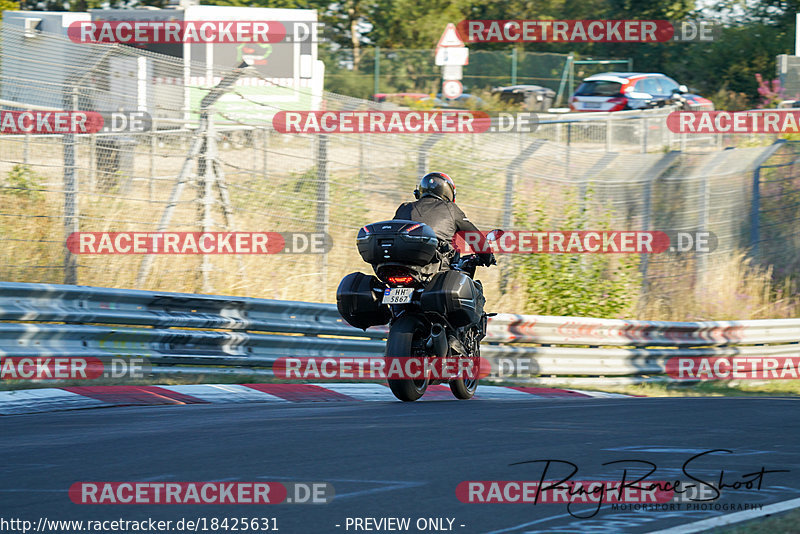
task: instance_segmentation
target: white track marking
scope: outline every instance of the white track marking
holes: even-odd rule
[[[289,402],[284,399],[258,390],[241,385],[231,384],[195,384],[193,385],[159,385],[159,387],[183,394],[192,396],[211,403],[238,403],[261,402]]]
[[[475,393],[476,398],[483,399],[501,399],[506,400],[525,399],[536,398],[538,395],[500,386],[489,386],[480,384]]]
[[[349,396],[357,400],[366,401],[394,401],[395,399],[388,387],[378,383],[315,383],[314,385],[345,395]]]
[[[108,406],[112,406],[100,400],[55,388],[5,391],[0,391],[0,415],[9,415],[56,411]]]
[[[564,390],[583,394],[591,397],[606,398],[626,398],[630,397],[630,395],[597,391],[590,391],[574,389],[566,389]]]
[[[648,534],[691,534],[705,531],[709,529],[730,525],[768,515],[782,512],[800,507],[800,498],[798,498],[769,505],[763,506],[761,510],[754,510],[738,512],[718,517],[657,531],[652,531]]]

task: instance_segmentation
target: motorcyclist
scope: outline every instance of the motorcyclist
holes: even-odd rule
[[[414,194],[417,201],[403,203],[396,211],[394,218],[424,223],[433,229],[439,239],[441,251],[446,255],[453,256],[454,252],[451,244],[456,232],[480,232],[455,203],[456,193],[456,187],[454,182],[447,174],[440,172],[429,172],[422,177]],[[488,266],[496,263],[492,253],[477,253],[480,265]]]

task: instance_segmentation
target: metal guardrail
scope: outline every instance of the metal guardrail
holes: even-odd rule
[[[0,356],[17,357],[31,356],[146,357],[161,372],[189,372],[194,371],[225,372],[237,371],[269,374],[272,363],[279,357],[345,357],[382,355],[387,327],[371,328],[365,332],[345,324],[332,304],[61,285],[0,282]],[[528,374],[507,379],[525,382],[537,376],[640,376],[663,374],[668,359],[680,356],[782,356],[800,354],[800,319],[706,322],[630,321],[586,318],[500,314],[490,319],[488,333],[481,352],[492,364],[492,378],[513,360],[528,359]]]

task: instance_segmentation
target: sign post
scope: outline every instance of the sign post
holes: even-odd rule
[[[455,99],[461,96],[463,92],[463,87],[460,80],[463,76],[463,66],[468,64],[469,51],[464,42],[459,36],[453,23],[448,23],[437,44],[435,56],[435,64],[442,67],[442,94],[444,98]]]

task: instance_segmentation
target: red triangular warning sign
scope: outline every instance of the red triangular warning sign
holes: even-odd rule
[[[438,42],[437,49],[443,47],[464,47],[465,44],[458,35],[455,25],[452,23],[448,23],[443,33]]]

